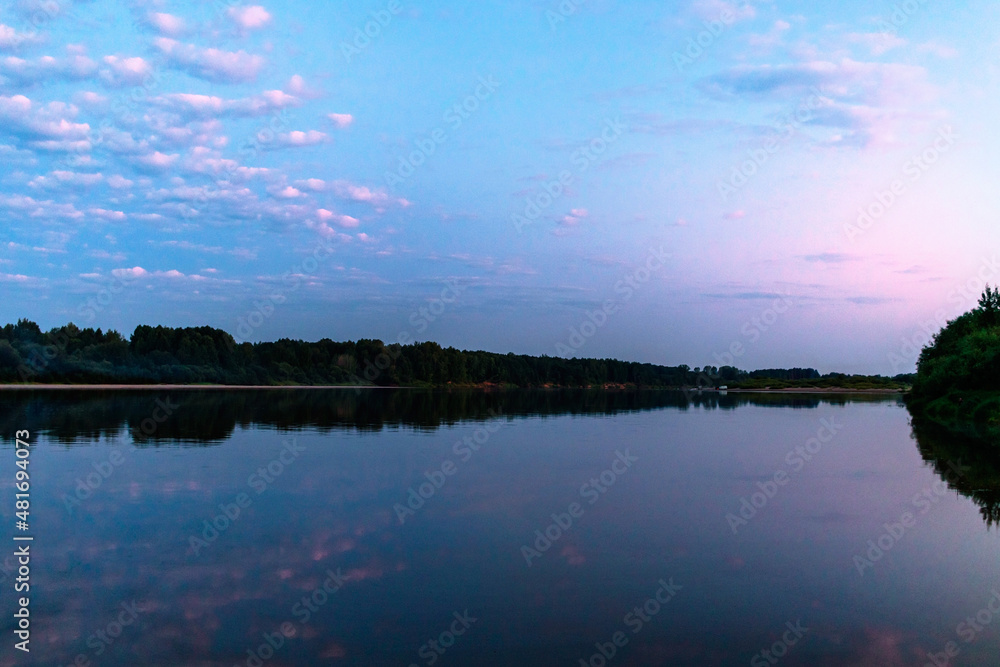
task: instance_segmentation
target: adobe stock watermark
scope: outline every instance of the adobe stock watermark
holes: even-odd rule
[[[338,567],[336,571],[329,569],[325,571],[326,577],[322,583],[293,605],[290,612],[304,629],[316,613],[338,592],[345,586],[348,579]],[[247,667],[261,667],[277,653],[291,639],[297,635],[298,629],[293,621],[285,621],[279,625],[274,632],[265,632],[261,635],[262,643],[246,650],[247,657],[243,664]]]
[[[126,460],[122,449],[114,449],[109,454],[106,460],[92,463],[94,471],[76,479],[77,484],[73,495],[63,494],[63,501],[68,513],[72,515],[75,510],[82,502],[91,498],[104,482],[112,476]],[[155,400],[155,406],[149,417],[142,420],[137,428],[132,431],[132,436],[134,440],[152,436],[174,413],[180,405],[171,402],[170,397]],[[125,452],[131,453],[131,448],[124,448]]]
[[[453,619],[447,629],[443,631],[435,638],[429,640],[419,648],[417,652],[418,656],[424,660],[424,664],[428,666],[434,665],[450,648],[454,646],[458,638],[464,635],[478,619],[471,616],[467,608],[463,613],[453,612]],[[409,667],[420,667],[418,663],[410,663]]]
[[[246,163],[259,157],[262,152],[275,145],[280,132],[289,129],[291,122],[291,117],[286,107],[272,111],[266,123],[262,124],[256,131],[246,137],[241,143],[238,150],[238,156]],[[241,168],[239,164],[234,161],[226,163],[225,170],[230,175],[235,173]]]
[[[111,103],[112,116],[106,117],[94,128],[90,129],[86,139],[74,143],[60,163],[69,167],[86,166],[90,161],[90,154],[94,148],[104,145],[110,135],[116,132],[116,122],[132,124],[138,121],[135,112],[140,102],[148,102],[152,93],[158,89],[162,89],[164,82],[171,77],[159,69],[152,69],[139,84],[118,96]]]
[[[713,353],[713,358],[721,367],[725,366],[734,367],[737,360],[747,352],[747,345],[754,344],[778,322],[781,316],[786,313],[795,304],[790,294],[786,294],[775,297],[770,306],[766,308],[757,315],[746,321],[740,329],[740,334],[748,339],[746,343],[739,339],[732,341],[727,350],[721,353]],[[713,387],[722,380],[721,374],[716,371],[711,373],[703,370],[696,375],[694,388],[684,388],[686,396],[690,401],[692,390],[707,387]]]
[[[121,610],[114,619],[88,636],[86,645],[92,652],[95,658],[102,656],[115,642],[129,626],[133,625],[146,610],[134,600],[130,602],[120,604]],[[91,659],[89,655],[81,652],[75,656],[74,661],[64,667],[90,667]]]
[[[605,125],[600,134],[574,150],[570,158],[576,173],[567,169],[560,171],[554,180],[543,183],[541,192],[526,198],[523,212],[511,214],[510,221],[520,235],[524,227],[535,223],[542,214],[565,194],[568,187],[574,183],[575,179],[585,172],[600,159],[620,138],[629,128],[619,118],[605,121]]]
[[[267,121],[243,139],[239,146],[238,155],[241,161],[227,159],[219,161],[219,168],[216,172],[222,171],[223,175],[214,179],[216,186],[222,188],[227,187],[231,184],[224,179],[239,176],[241,170],[248,170],[247,165],[258,158],[263,151],[275,147],[279,134],[290,127],[290,116],[286,107],[272,111]],[[181,217],[187,220],[193,219],[199,215],[200,211],[188,205],[184,205],[180,212]],[[200,204],[204,204],[212,200],[206,188],[199,188],[197,195],[193,197],[193,201]]]
[[[372,43],[380,37],[384,31],[403,10],[402,3],[398,0],[390,0],[384,8],[371,13],[371,20],[367,21],[363,27],[356,28],[350,41],[342,41],[340,45],[341,52],[349,64],[354,58],[370,47]]]
[[[410,315],[408,322],[414,327],[417,335],[424,333],[428,327],[443,315],[449,307],[457,303],[467,287],[449,279],[437,295],[429,300],[428,305],[419,307]],[[409,330],[403,330],[398,334],[395,344],[386,345],[386,351],[376,356],[374,360],[366,360],[364,369],[361,376],[352,375],[352,381],[356,387],[361,385],[365,382],[374,383],[402,354],[402,346],[406,346],[415,342],[413,335]],[[360,393],[360,389],[355,389],[355,393]]]
[[[893,373],[899,374],[903,368],[916,362],[919,357],[921,351],[947,323],[947,317],[944,310],[937,310],[932,319],[920,322],[920,329],[910,336],[902,338],[902,344],[897,351],[888,353],[887,358]]]
[[[392,506],[399,520],[400,525],[404,524],[406,519],[416,514],[443,487],[450,477],[454,476],[462,467],[450,458],[445,460],[436,468],[424,474],[426,480],[415,488],[411,486],[405,504],[397,503]],[[489,413],[494,420],[476,429],[471,435],[465,436],[454,444],[452,450],[462,464],[469,462],[472,458],[506,422],[502,414],[489,409]]]
[[[81,22],[81,17],[77,13],[71,0],[64,3],[53,0],[45,0],[35,5],[39,8],[31,14],[30,21],[32,27],[37,31],[45,27],[55,19],[64,16],[71,18],[77,22]],[[22,32],[16,31],[8,42],[13,49],[18,49],[23,45],[39,42],[40,38],[37,32]]]
[[[26,382],[43,373],[60,353],[65,351],[69,343],[69,337],[63,329],[54,333],[50,332],[44,333],[48,344],[42,346],[41,351],[33,350],[31,354],[17,369],[20,382]],[[114,276],[107,287],[99,291],[96,297],[90,297],[80,304],[77,310],[78,314],[89,322],[96,318],[96,313],[101,312],[114,301],[115,296],[121,293],[134,282],[134,278],[129,277],[125,273]]]
[[[943,155],[949,152],[959,138],[950,125],[940,128],[934,141],[927,148],[904,163],[902,170],[903,178],[897,178],[892,181],[887,189],[877,192],[869,205],[858,210],[858,216],[855,222],[845,224],[844,229],[845,235],[853,243],[876,224],[907,192],[912,185],[918,182]]]
[[[783,146],[781,141],[789,139],[806,123],[814,118],[813,112],[823,106],[823,95],[817,88],[813,87],[809,96],[802,99],[795,110],[777,121],[774,125],[776,132],[768,137],[761,148],[747,150],[748,159],[738,166],[732,169],[728,180],[718,180],[716,186],[723,202],[728,202],[729,198],[746,185]]]
[[[249,342],[249,338],[273,316],[278,306],[285,303],[289,299],[287,295],[296,291],[301,287],[303,280],[315,274],[334,252],[334,246],[321,243],[315,247],[310,255],[282,275],[282,286],[253,302],[253,308],[244,316],[238,318],[234,339],[237,344]]]
[[[993,623],[994,619],[1000,617],[1000,591],[995,585],[991,590],[992,595],[986,603],[985,606],[958,624],[955,631],[961,641],[967,644],[971,643]],[[941,652],[927,652],[928,661],[923,667],[946,667],[951,664],[951,660],[961,654],[961,647],[957,641],[947,641]]]
[[[565,23],[567,19],[577,14],[587,0],[562,0],[553,8],[546,10],[545,16],[549,24],[551,32],[555,32],[560,24]]]
[[[659,249],[650,249],[645,263],[627,274],[613,286],[617,297],[605,300],[601,308],[585,312],[586,318],[577,326],[569,327],[570,334],[565,342],[557,342],[555,346],[557,356],[570,357],[581,350],[589,339],[593,338],[602,327],[606,325],[610,317],[619,312],[620,308],[627,304],[640,289],[649,282],[654,274],[664,267],[670,256],[661,245]]]
[[[940,309],[934,313],[933,319],[920,322],[920,329],[910,336],[902,338],[900,347],[897,351],[888,353],[888,360],[894,372],[898,373],[903,366],[911,366],[916,363],[923,347],[930,343],[936,334],[947,325],[949,318],[947,311]],[[952,289],[947,296],[948,303],[954,307],[953,312],[956,317],[978,304],[978,300],[989,281],[1000,275],[1000,258],[995,254],[990,258],[984,258],[975,275]]]
[[[782,634],[781,638],[769,647],[761,650],[751,660],[751,667],[768,667],[776,664],[790,652],[793,647],[797,645],[810,629],[802,626],[800,619],[793,623],[790,621],[785,624],[786,629]]]
[[[77,307],[77,314],[88,323],[93,322],[98,314],[111,305],[116,297],[134,284],[136,279],[132,273],[124,272],[119,272],[117,276],[113,273],[107,286],[99,290],[96,296],[89,297]]]
[[[960,460],[947,462],[948,469],[944,474],[945,479],[939,479],[913,496],[911,502],[914,508],[919,510],[918,514],[908,511],[901,514],[897,521],[883,524],[884,532],[874,539],[866,541],[867,550],[861,555],[854,555],[853,562],[862,579],[866,570],[870,569],[898,544],[905,534],[916,526],[918,517],[926,514],[947,495],[950,483],[954,483],[972,468],[962,465]]]
[[[910,19],[919,10],[928,3],[928,0],[906,0],[893,6],[893,11],[886,17],[880,16],[875,26],[886,36],[895,36],[899,29],[904,25],[908,23]]]
[[[94,470],[83,477],[76,478],[77,485],[72,496],[64,493],[62,499],[68,513],[72,516],[77,506],[81,505],[83,501],[88,500],[117,469],[125,462],[125,458],[121,450],[114,448],[105,460],[91,464]]]
[[[420,137],[414,140],[415,149],[405,156],[397,156],[398,167],[393,171],[386,171],[384,175],[386,186],[390,189],[402,184],[408,179],[434,155],[440,146],[447,142],[449,137],[448,130],[439,127],[430,131],[426,137]],[[481,108],[482,104],[490,99],[503,84],[491,75],[487,77],[478,76],[477,85],[474,91],[449,107],[443,114],[443,121],[449,125],[451,132],[455,132]]]
[[[790,482],[794,473],[800,472],[805,466],[809,462],[822,451],[824,445],[829,444],[843,428],[843,424],[838,424],[832,415],[829,419],[820,419],[820,425],[814,437],[810,438],[802,445],[798,445],[787,453],[784,460],[790,471],[783,468],[776,471],[770,479],[764,482],[757,482],[758,491],[753,493],[749,498],[745,497],[741,498],[738,513],[729,513],[724,516],[734,535],[738,534],[739,528],[747,525],[777,494],[779,490]]]
[[[1000,274],[1000,260],[995,253],[991,258],[984,258],[975,275],[949,292],[947,301],[955,306],[955,314],[963,314],[970,306],[978,304],[978,300],[988,283]]]
[[[672,601],[683,588],[683,585],[675,584],[671,577],[668,582],[661,578],[657,583],[659,586],[654,594],[642,604],[635,607],[623,617],[622,623],[633,635],[637,634],[661,612],[666,605]],[[596,652],[587,658],[580,658],[578,663],[579,667],[604,667],[618,655],[619,651],[628,645],[630,638],[625,630],[617,630],[612,635],[609,641],[595,643]]]
[[[219,503],[220,513],[209,519],[205,519],[200,535],[190,535],[187,541],[193,555],[197,557],[233,525],[237,522],[243,512],[253,504],[253,498],[246,492],[240,492],[228,503]],[[248,477],[247,484],[260,497],[282,474],[286,468],[296,461],[306,448],[298,444],[295,438],[285,440],[279,454],[266,465],[260,468]]]
[[[688,40],[686,47],[683,52],[675,51],[673,55],[673,61],[678,71],[683,73],[685,67],[692,65],[702,57],[707,50],[711,48],[722,34],[736,22],[736,15],[729,6],[724,5],[716,19],[701,21],[704,29]],[[742,8],[746,7],[748,3],[744,2]]]
[[[519,549],[529,568],[533,565],[532,561],[539,558],[551,548],[574,524],[586,511],[579,502],[572,502],[564,513],[553,513],[551,517],[553,522],[543,529],[536,530],[534,534],[536,538],[533,544],[534,548],[526,544]],[[582,485],[579,491],[581,498],[587,499],[589,505],[594,505],[616,483],[619,478],[629,471],[638,458],[630,454],[629,448],[622,452],[616,450],[616,457],[608,468]]]

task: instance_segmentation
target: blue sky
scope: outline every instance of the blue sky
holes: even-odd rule
[[[926,330],[970,307],[983,280],[998,282],[997,96],[1000,8],[995,3],[749,2],[437,2],[137,2],[21,0],[0,3],[0,320],[30,317],[46,328],[66,323],[131,331],[138,324],[215,325],[248,340],[414,338],[470,349],[620,358],[696,366],[732,359],[741,368],[800,366],[870,373],[909,372]]]

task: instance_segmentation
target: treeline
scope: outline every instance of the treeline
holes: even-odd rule
[[[921,352],[918,362],[918,371],[908,403],[917,413],[931,417],[943,423],[975,422],[987,425],[1000,436],[1000,289],[987,286],[976,308],[949,322]]]
[[[758,385],[851,380],[845,375],[821,375],[814,369],[776,369],[748,372],[727,366],[698,368],[665,366],[608,359],[569,359],[459,350],[429,342],[406,345],[386,344],[379,340],[340,342],[324,339],[314,343],[285,339],[274,342],[238,343],[227,332],[209,327],[181,328],[138,326],[129,340],[116,331],[82,329],[72,324],[43,332],[36,323],[23,319],[0,329],[0,383],[25,383],[293,385],[459,386],[488,385],[524,387],[589,387],[602,386],[677,387]],[[906,379],[860,376],[863,381],[887,388]]]

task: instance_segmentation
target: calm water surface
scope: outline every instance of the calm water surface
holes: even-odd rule
[[[13,432],[32,431],[31,654],[13,650],[13,559],[2,563],[3,640],[0,665],[442,665],[924,665],[953,646],[953,665],[997,665],[1000,641],[1000,578],[997,460],[959,436],[913,427],[899,399],[752,395],[693,398],[667,393],[384,391],[5,393],[0,396],[4,556],[13,551]]]

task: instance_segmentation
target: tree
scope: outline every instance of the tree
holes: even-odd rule
[[[986,326],[996,326],[1000,320],[1000,286],[993,288],[987,284],[985,290],[978,303],[981,316]]]

